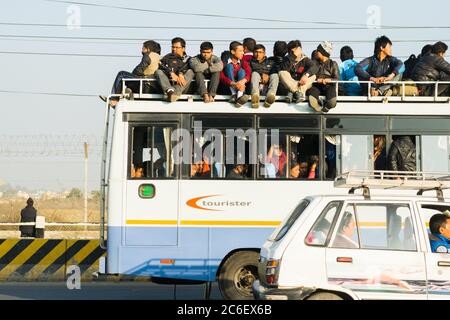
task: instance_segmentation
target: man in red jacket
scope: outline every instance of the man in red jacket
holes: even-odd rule
[[[234,103],[238,108],[245,104],[249,99],[249,96],[245,94],[246,83],[250,82],[251,71],[248,62],[243,59],[244,53],[243,45],[238,41],[231,42],[229,47],[231,55],[224,63],[224,67],[220,75],[220,79],[221,83],[229,88],[232,94],[232,99],[229,101]]]

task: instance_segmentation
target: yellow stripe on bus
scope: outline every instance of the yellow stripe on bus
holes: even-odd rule
[[[278,221],[232,221],[202,220],[181,220],[180,225],[191,226],[196,225],[201,226],[210,225],[215,226],[219,225],[232,226],[277,226],[282,222]],[[177,225],[177,220],[127,220],[126,223],[128,225]]]

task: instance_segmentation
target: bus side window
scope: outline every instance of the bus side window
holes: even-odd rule
[[[272,141],[276,138],[268,136],[265,140],[267,150],[260,146],[259,150],[260,154],[258,156],[260,163],[260,176],[264,178],[275,179],[306,179],[310,180],[319,179],[320,164],[319,151],[319,136],[316,134],[292,133],[281,133],[278,135],[279,141]],[[265,149],[267,152],[263,154]]]
[[[171,133],[173,129],[169,127],[149,126],[136,126],[131,128],[131,144],[129,177],[132,179],[153,178],[152,179],[173,177],[175,171],[172,156],[172,150]]]

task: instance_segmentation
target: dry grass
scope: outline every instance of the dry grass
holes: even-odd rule
[[[38,215],[45,216],[46,222],[73,223],[77,223],[84,222],[84,203],[83,199],[54,199],[50,200],[35,200],[34,207],[38,210]],[[0,199],[0,223],[11,222],[20,222],[20,211],[26,206],[25,199]],[[98,223],[100,220],[100,205],[99,200],[88,200],[88,222],[93,223]]]

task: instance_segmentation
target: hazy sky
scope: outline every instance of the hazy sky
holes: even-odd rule
[[[123,1],[79,0],[77,5],[69,1],[15,0],[2,7],[0,14],[0,69],[2,73],[0,89],[1,101],[0,136],[31,135],[35,138],[40,135],[102,136],[105,105],[97,98],[97,94],[108,94],[117,71],[130,70],[140,61],[140,48],[144,40],[155,39],[161,43],[164,54],[168,52],[170,39],[178,35],[187,39],[187,54],[197,54],[200,41],[211,40],[218,54],[228,46],[229,41],[250,36],[263,43],[270,53],[273,40],[300,39],[307,54],[325,39],[334,42],[334,56],[338,56],[341,46],[348,44],[353,47],[356,57],[365,57],[373,53],[373,39],[384,33],[394,41],[394,55],[404,58],[411,53],[417,53],[425,43],[443,40],[450,44],[450,29],[410,28],[383,28],[388,27],[449,27],[450,1],[429,0],[424,6],[401,1],[304,1],[288,0],[279,2],[269,1],[240,1],[228,6],[222,1],[155,1],[133,0]],[[82,144],[79,157],[30,156],[8,157],[0,150],[0,180],[36,188],[57,189],[83,185]],[[100,172],[99,157],[90,160],[89,189],[98,189]],[[88,95],[82,96],[37,95],[21,93],[7,93],[3,91]],[[52,24],[61,26],[13,25],[4,23],[29,24]],[[127,26],[154,27],[177,27],[172,29],[162,28],[127,28]],[[367,24],[381,24],[381,29],[367,28]],[[117,8],[98,7],[91,4],[121,7]],[[71,56],[66,54],[84,54],[97,56]],[[63,55],[42,55],[42,53],[57,53]],[[280,3],[280,8],[275,7],[273,3]],[[88,27],[89,25],[114,27]],[[242,29],[220,29],[233,27]],[[170,12],[158,13],[151,10]]]

